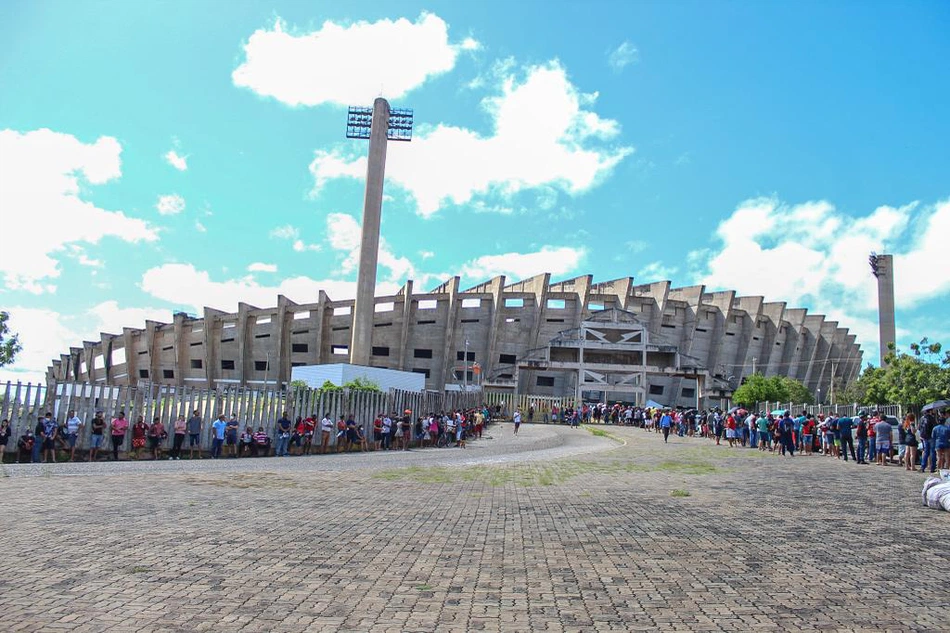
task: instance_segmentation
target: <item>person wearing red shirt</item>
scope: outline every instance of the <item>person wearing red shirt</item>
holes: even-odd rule
[[[144,416],[139,415],[132,429],[132,438],[133,458],[137,460],[140,459],[141,451],[146,446],[146,435],[148,431],[148,426],[144,421]]]
[[[315,417],[316,413],[312,413],[310,417],[309,415],[303,422],[302,434],[303,438],[303,454],[307,455],[311,454],[312,444],[316,424]]]

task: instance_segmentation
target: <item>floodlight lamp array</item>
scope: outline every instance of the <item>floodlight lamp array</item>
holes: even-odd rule
[[[348,111],[346,129],[346,138],[357,139],[369,139],[371,134],[373,107],[349,106]],[[413,110],[405,108],[392,108],[390,112],[389,123],[387,130],[387,139],[394,141],[411,141],[413,122]]]

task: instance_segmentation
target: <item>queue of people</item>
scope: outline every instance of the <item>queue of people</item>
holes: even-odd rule
[[[202,439],[207,434],[211,459],[322,454],[455,446],[465,448],[467,439],[482,438],[483,431],[501,411],[484,405],[476,409],[433,412],[423,416],[413,416],[411,411],[380,413],[374,417],[369,437],[352,413],[338,416],[335,421],[328,411],[321,417],[314,413],[291,420],[287,411],[278,419],[271,434],[262,426],[243,425],[237,415],[220,414],[208,424],[197,409],[188,417],[181,415],[167,429],[159,416],[148,423],[141,414],[131,423],[123,410],[107,421],[103,411],[97,411],[90,422],[88,447],[84,461],[97,461],[111,450],[112,460],[129,459],[180,460],[185,453],[189,459],[203,458]],[[52,463],[57,461],[57,453],[64,454],[64,461],[76,461],[86,423],[77,417],[75,411],[69,411],[62,425],[56,422],[51,411],[41,417],[33,428],[27,428],[17,440],[16,461],[28,463]],[[5,451],[13,431],[7,419],[0,422],[0,456]],[[128,438],[130,450],[125,450]]]
[[[670,435],[706,438],[736,448],[748,448],[789,456],[818,454],[860,464],[899,465],[906,469],[934,473],[940,469],[950,469],[950,423],[947,410],[926,412],[919,418],[911,412],[901,420],[890,418],[877,411],[859,411],[856,417],[803,413],[793,416],[791,411],[753,412],[738,408],[725,412],[715,409],[707,411],[639,408],[621,405],[610,406],[600,403],[562,412],[564,420],[574,425],[579,421],[598,423],[633,425],[662,434],[667,442]]]

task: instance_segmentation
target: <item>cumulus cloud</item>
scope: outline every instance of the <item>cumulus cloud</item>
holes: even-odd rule
[[[447,23],[435,14],[424,13],[414,22],[402,18],[395,20],[384,19],[372,23],[360,21],[344,25],[326,21],[318,30],[305,33],[288,32],[286,24],[278,18],[273,28],[256,30],[244,46],[245,59],[232,73],[233,84],[293,106],[313,106],[326,103],[341,105],[371,103],[382,89],[387,97],[398,99],[423,84],[430,78],[452,70],[461,50],[471,51],[479,48],[478,42],[468,37],[459,44],[449,42]]]
[[[173,149],[168,151],[164,156],[164,158],[169,165],[180,171],[186,171],[188,167],[187,164],[187,157],[178,154],[176,150]]]
[[[586,254],[585,248],[545,246],[538,251],[525,253],[512,252],[496,255],[484,255],[465,263],[461,269],[464,276],[471,279],[481,280],[502,274],[517,279],[524,279],[543,272],[549,272],[553,275],[563,275],[577,270]]]
[[[687,260],[698,266],[693,272],[694,279],[713,288],[733,288],[742,294],[757,295],[799,306],[809,306],[812,312],[825,314],[856,334],[865,352],[865,359],[877,357],[877,301],[876,282],[867,264],[867,255],[873,251],[892,253],[895,259],[895,296],[897,309],[911,309],[923,301],[950,291],[950,266],[941,266],[941,237],[950,234],[950,199],[928,206],[913,202],[900,207],[881,206],[862,216],[853,216],[840,212],[827,200],[788,205],[775,198],[756,198],[742,202],[731,215],[720,223],[715,236],[718,242],[711,257],[691,257]],[[923,230],[911,233],[910,226],[921,226]]]
[[[247,267],[248,272],[258,272],[277,273],[277,264],[270,264],[259,262],[254,262]]]
[[[289,224],[273,228],[269,234],[270,237],[276,239],[290,240],[292,249],[297,252],[320,251],[322,247],[318,244],[309,244],[300,238],[300,229]]]
[[[179,195],[173,194],[159,196],[158,200],[155,206],[160,215],[176,215],[185,210],[185,200]]]
[[[10,307],[10,328],[19,334],[23,349],[14,365],[0,370],[0,380],[15,380],[39,382],[44,380],[46,369],[53,359],[59,359],[60,354],[67,353],[70,347],[81,346],[84,340],[99,340],[101,332],[120,334],[123,327],[143,327],[146,319],[170,322],[172,315],[169,310],[157,308],[122,308],[114,300],[100,303],[84,311],[61,313],[53,310],[18,306]]]
[[[607,57],[608,65],[616,72],[622,71],[625,67],[638,61],[639,57],[638,49],[629,41],[624,41],[616,48],[609,51]]]
[[[245,302],[262,307],[276,305],[278,294],[282,294],[299,303],[311,303],[317,301],[319,289],[323,289],[334,300],[355,298],[356,282],[339,280],[316,280],[302,275],[284,279],[277,285],[261,285],[250,276],[219,281],[213,279],[207,271],[199,270],[190,264],[166,264],[147,270],[143,276],[141,286],[145,292],[157,298],[186,307],[193,312],[202,314],[204,305],[226,311],[235,311],[238,302]],[[377,282],[377,294],[395,294],[401,286],[388,282]]]
[[[341,213],[332,213],[327,216],[327,230],[328,240],[332,249],[345,254],[341,264],[341,269],[344,274],[354,272],[358,270],[361,233],[361,225],[356,219],[349,215]],[[378,253],[378,266],[389,270],[389,281],[396,282],[416,277],[417,271],[413,264],[405,257],[396,256],[385,239],[380,237]]]
[[[3,256],[0,260],[0,272],[8,289],[20,289],[36,293],[53,290],[54,286],[47,281],[60,275],[56,254],[72,243],[96,244],[104,237],[113,237],[132,243],[158,240],[157,231],[144,221],[128,217],[120,211],[104,210],[83,199],[80,192],[88,185],[99,185],[121,177],[121,146],[115,138],[103,136],[94,143],[84,143],[73,136],[44,129],[23,133],[9,129],[0,131],[0,207],[3,211],[5,235],[20,236],[35,234],[38,227],[42,227],[42,240],[11,239],[5,240]]]
[[[606,145],[619,134],[619,125],[615,120],[602,118],[588,108],[596,101],[596,94],[583,94],[571,83],[559,61],[553,61],[548,64],[527,68],[521,78],[512,67],[500,66],[497,93],[484,99],[481,105],[492,120],[492,134],[484,136],[470,129],[444,124],[418,131],[411,144],[391,143],[387,165],[387,184],[401,187],[415,199],[419,215],[431,216],[446,204],[469,204],[477,196],[495,195],[507,197],[524,190],[539,189],[548,200],[552,191],[577,195],[590,189],[606,178],[621,161],[633,151],[632,147]],[[336,178],[363,178],[366,170],[366,156],[338,148],[317,151],[310,167],[314,180],[314,196],[329,181]]]

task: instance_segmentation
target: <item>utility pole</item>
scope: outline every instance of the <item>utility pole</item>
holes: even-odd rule
[[[752,359],[752,374],[755,375],[756,373],[756,365],[757,359],[758,358],[754,357]]]
[[[463,371],[463,380],[464,390],[467,394],[468,381],[467,379],[468,359],[468,351],[469,341],[467,338],[464,340]]]

